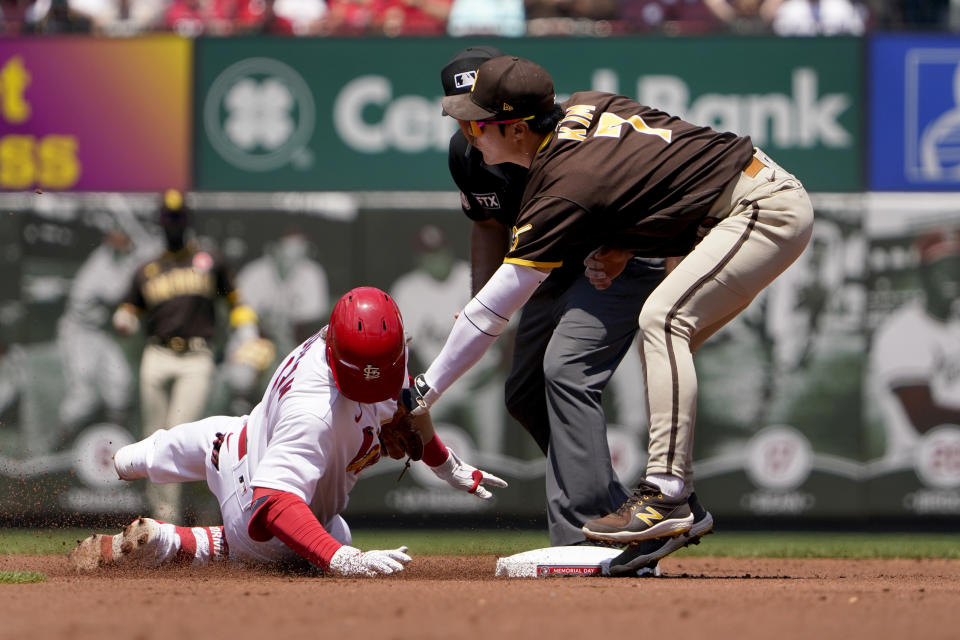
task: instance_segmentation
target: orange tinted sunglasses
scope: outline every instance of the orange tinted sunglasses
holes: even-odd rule
[[[483,127],[496,124],[511,124],[531,120],[537,116],[531,116],[515,119],[492,121],[488,120],[480,121],[469,121],[470,129],[471,133],[476,137],[479,137],[482,133]]]

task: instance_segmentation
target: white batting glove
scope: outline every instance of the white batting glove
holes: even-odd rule
[[[425,414],[436,401],[440,397],[441,393],[435,390],[427,383],[423,374],[419,374],[414,378],[413,385],[409,390],[409,397],[405,399],[407,404],[413,405],[414,401],[416,406],[407,406],[410,413],[415,416]]]
[[[505,489],[508,485],[507,482],[489,473],[485,472],[465,463],[448,447],[449,455],[445,462],[435,467],[429,467],[437,476],[456,489],[472,493],[482,499],[489,499],[493,496],[482,484]]]
[[[359,576],[372,577],[380,575],[387,575],[400,572],[404,569],[404,564],[411,561],[411,557],[406,554],[408,547],[404,546],[391,550],[373,550],[365,552],[351,546],[344,545],[335,552],[329,563],[329,568],[332,573],[342,576]]]

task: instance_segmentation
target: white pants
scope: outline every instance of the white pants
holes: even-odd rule
[[[143,435],[147,436],[155,431],[171,424],[188,423],[200,417],[203,413],[214,369],[213,354],[207,349],[179,353],[158,345],[148,344],[143,353],[140,370],[140,394],[143,419]],[[182,516],[180,486],[172,485],[167,487],[148,486],[146,496],[149,507],[159,517],[166,520],[179,520]]]
[[[249,456],[238,460],[238,441],[247,417],[214,416],[196,422],[181,424],[168,430],[161,429],[132,446],[137,447],[136,457],[145,456],[147,477],[152,483],[163,484],[205,480],[212,493],[216,496],[221,512],[230,560],[236,562],[264,562],[295,561],[300,557],[277,538],[264,542],[257,542],[251,539],[247,529],[252,510],[253,487],[249,470]],[[351,544],[352,538],[349,527],[343,518],[337,514],[329,523],[322,523],[328,533],[343,544]],[[219,451],[219,470],[212,465],[211,456],[217,431],[229,435],[229,444],[225,443]]]

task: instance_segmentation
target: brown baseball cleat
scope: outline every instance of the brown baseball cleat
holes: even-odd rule
[[[79,571],[92,571],[105,566],[117,565],[150,567],[156,565],[157,547],[159,536],[159,523],[153,519],[141,517],[125,527],[122,533],[114,535],[95,534],[79,542],[78,546],[68,554],[68,561]]]
[[[665,497],[657,486],[642,479],[631,497],[615,512],[598,519],[592,520],[583,525],[582,530],[585,536],[590,539],[626,544],[653,538],[677,536],[688,531],[693,524],[694,518],[686,498],[674,499]]]
[[[695,520],[689,531],[678,536],[643,540],[631,544],[618,556],[610,561],[609,572],[611,576],[634,576],[637,570],[648,566],[652,563],[656,564],[659,560],[677,550],[692,544],[699,544],[702,537],[712,532],[714,524],[713,515],[701,505],[696,494],[692,493],[687,501]]]

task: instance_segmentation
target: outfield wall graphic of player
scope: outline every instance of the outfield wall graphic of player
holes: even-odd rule
[[[330,309],[328,277],[322,265],[310,256],[316,250],[304,233],[291,229],[265,247],[262,255],[241,267],[236,276],[237,286],[247,304],[257,312],[261,329],[275,344],[278,352],[285,353],[321,328]]]
[[[913,467],[922,483],[930,487],[949,489],[960,487],[960,302],[960,231],[950,227],[921,233],[913,244],[921,295],[908,300],[896,308],[879,323],[874,333],[870,351],[869,384],[868,392],[875,401],[885,435],[884,452],[876,466],[878,470],[890,471]]]
[[[101,407],[108,422],[120,425],[127,425],[133,391],[134,379],[130,366],[110,327],[110,319],[114,309],[123,298],[136,268],[162,247],[159,238],[151,237],[129,211],[120,209],[112,214],[104,214],[103,240],[87,257],[73,278],[64,311],[57,324],[57,340],[65,386],[64,394],[59,409],[60,430],[57,445],[66,445]]]
[[[322,327],[330,310],[328,276],[322,265],[310,256],[317,251],[306,234],[291,225],[281,235],[264,246],[263,253],[240,268],[236,277],[236,285],[244,302],[256,312],[261,336],[253,341],[232,334],[225,345],[224,361],[219,365],[209,408],[214,413],[242,414],[248,412],[259,399],[277,357],[287,352]]]
[[[437,225],[428,224],[419,228],[413,240],[418,262],[418,267],[396,279],[390,290],[405,319],[406,330],[413,338],[410,345],[411,357],[423,367],[440,352],[456,316],[470,299],[470,265],[452,254],[445,232]],[[447,400],[433,415],[439,431],[444,432],[443,423],[452,423],[464,427],[474,439],[481,452],[500,452],[502,448],[504,422],[503,401],[503,380],[498,368],[498,353],[494,349],[482,359]]]

